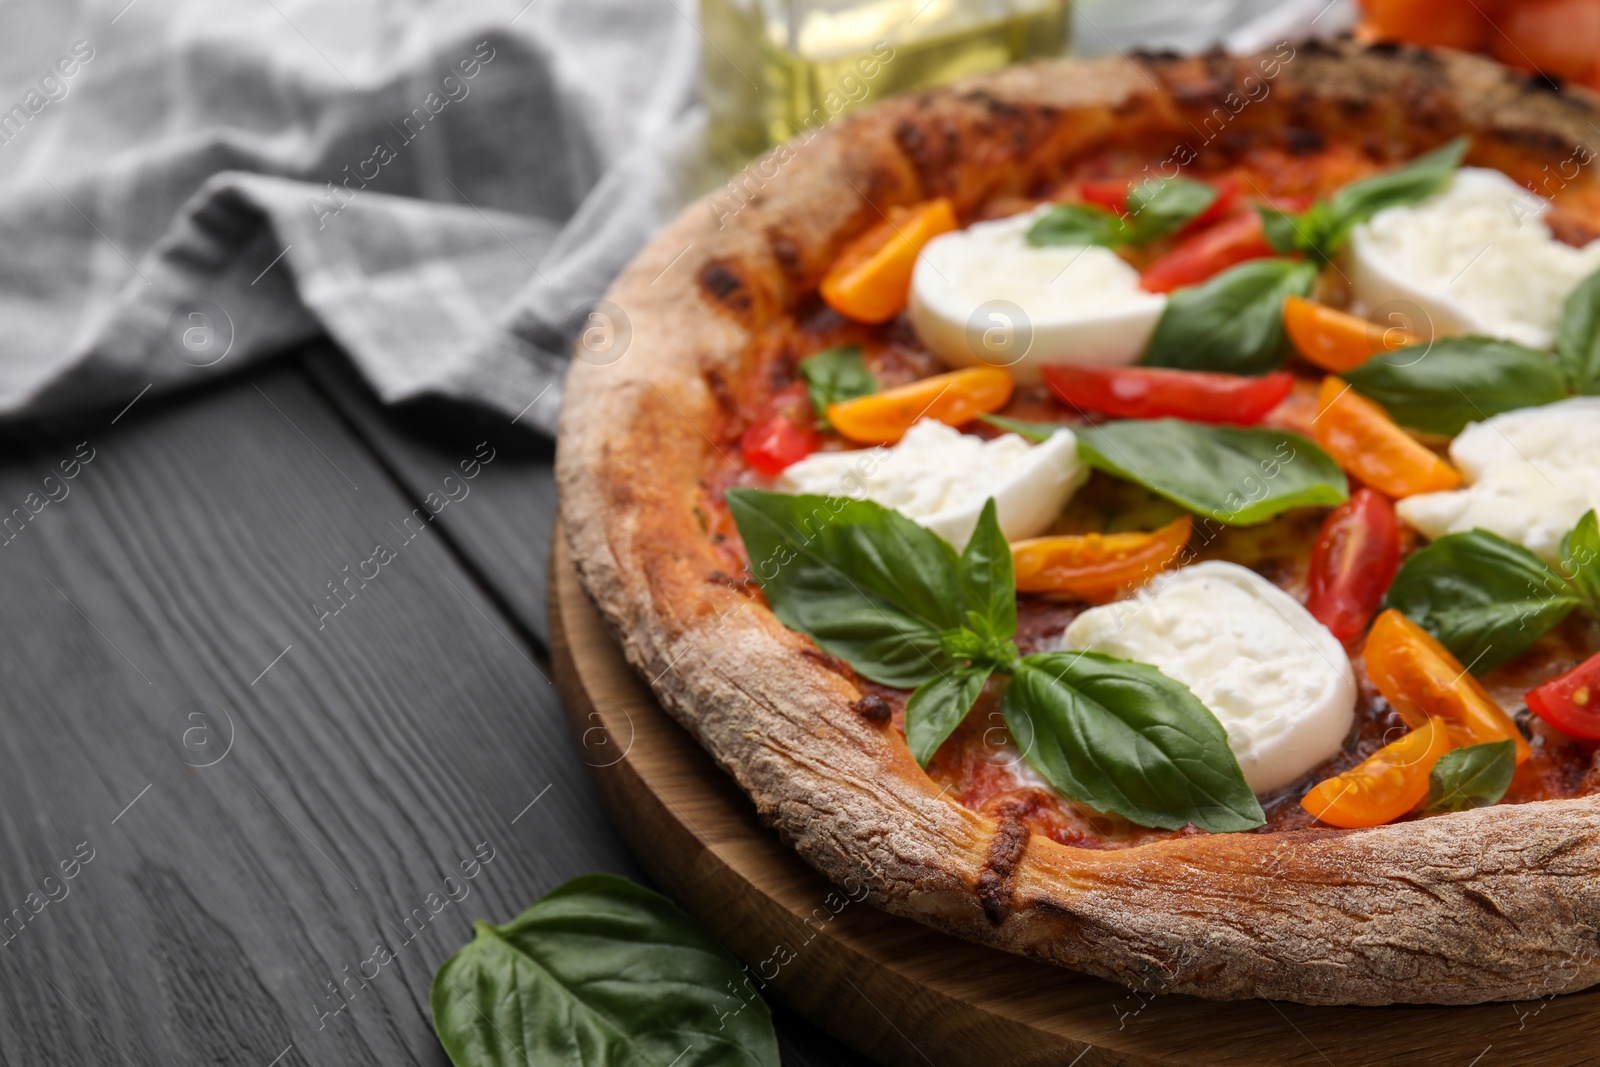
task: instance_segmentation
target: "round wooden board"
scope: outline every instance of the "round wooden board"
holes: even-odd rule
[[[901,1067],[1012,1067],[1016,1065],[1185,1065],[1308,1065],[1404,1064],[1410,1067],[1488,1067],[1595,1063],[1591,1019],[1600,1007],[1600,989],[1568,996],[1468,1007],[1321,1008],[1265,1001],[1214,1002],[1176,995],[1147,996],[1098,979],[958,940],[856,901],[814,871],[758,820],[752,803],[657,702],[616,646],[570,565],[564,532],[557,527],[550,575],[551,627],[556,678],[575,737],[614,821],[650,875],[746,964],[752,988],[776,994],[808,1019],[880,1062]]]

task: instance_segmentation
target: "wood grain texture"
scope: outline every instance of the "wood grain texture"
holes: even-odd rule
[[[119,421],[7,434],[0,507],[15,529],[0,547],[0,715],[0,918],[12,918],[0,935],[0,1064],[272,1064],[444,1064],[427,1015],[432,970],[469,937],[473,918],[504,920],[565,879],[594,870],[637,873],[600,811],[557,709],[557,695],[533,655],[432,529],[401,545],[396,529],[417,503],[400,490],[298,370],[282,367],[163,404],[146,398]],[[383,541],[397,553],[336,615],[320,620],[309,605]],[[368,982],[352,977],[381,941],[395,952]],[[57,469],[84,440],[94,457],[64,484]],[[495,851],[470,882],[457,868],[484,841]],[[67,882],[57,868],[84,841],[94,856]],[[30,493],[62,492],[22,523]],[[345,983],[347,1002],[329,997],[329,983]],[[194,701],[206,703],[201,721],[185,717]]]
[[[847,887],[833,886],[758,822],[752,803],[659,704],[622,657],[568,562],[565,537],[556,537],[552,569],[553,662],[573,731],[591,752],[612,751],[593,775],[613,817],[650,873],[801,1013],[886,1063],[907,1067],[1006,1067],[1043,1064],[1160,1067],[1393,1064],[1446,1067],[1593,1063],[1589,1018],[1600,1004],[1600,992],[1470,1007],[1328,1008],[1258,1000],[1220,1003],[1179,995],[1140,995],[1107,982],[958,940],[851,900]]]
[[[514,425],[499,415],[452,406],[414,405],[401,409],[384,408],[336,350],[322,344],[307,351],[303,362],[322,393],[396,481],[417,501],[442,490],[445,476],[461,479],[460,462],[486,440],[497,452],[493,463],[483,468],[458,506],[448,505],[433,521],[433,529],[507,617],[507,627],[548,650],[546,576],[556,507],[551,442]],[[784,1067],[865,1067],[869,1062],[776,1001],[771,1004]],[[597,756],[581,753],[579,759],[594,762]],[[608,836],[604,847],[612,851],[616,844]]]
[[[471,460],[482,441],[496,450],[496,458],[471,483],[459,506],[447,506],[435,519],[436,528],[507,613],[541,646],[548,648],[546,572],[557,500],[553,472],[554,443],[497,413],[444,402],[421,402],[398,409],[385,409],[333,345],[323,344],[311,347],[303,357],[305,366],[329,400],[410,497],[421,502],[430,493],[446,494],[445,478],[461,479],[460,463]]]

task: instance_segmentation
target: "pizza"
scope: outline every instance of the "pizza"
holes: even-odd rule
[[[949,933],[1152,991],[1338,1004],[1469,1003],[1571,992],[1600,980],[1600,759],[1600,188],[1589,165],[1600,101],[1462,54],[1342,43],[1243,56],[1110,58],[1025,65],[867,108],[775,153],[677,218],[616,281],[605,309],[625,321],[625,351],[578,350],[562,415],[557,467],[564,525],[580,577],[633,666],[798,854],[832,879],[868,886],[874,904]]]

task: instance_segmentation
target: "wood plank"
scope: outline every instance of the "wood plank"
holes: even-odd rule
[[[456,470],[462,457],[471,457],[486,440],[497,456],[474,481],[459,506],[447,505],[434,520],[433,527],[526,635],[548,648],[547,571],[556,504],[552,443],[492,413],[476,412],[459,405],[415,405],[400,410],[384,408],[336,350],[319,344],[301,356],[316,385],[395,478],[417,499],[443,490],[443,475]],[[799,1016],[781,1002],[771,1002],[783,1063],[788,1067],[852,1067],[870,1062]],[[605,760],[602,752],[589,758]]]
[[[904,1067],[987,1067],[1135,1065],[1142,1067],[1342,1067],[1357,1064],[1457,1067],[1513,1063],[1577,1064],[1594,1062],[1588,1034],[1600,990],[1517,1003],[1460,1007],[1327,1008],[1256,1000],[1220,1004],[1182,995],[1143,996],[1111,983],[958,940],[851,900],[758,823],[752,803],[658,704],[608,636],[597,612],[579,584],[558,536],[552,574],[555,670],[576,729],[603,726],[622,757],[594,774],[610,811],[648,870],[798,1011],[886,1063]]]
[[[0,550],[0,702],[0,915],[13,921],[0,935],[0,1064],[443,1064],[429,1021],[427,993],[434,968],[468,938],[473,918],[504,920],[567,878],[596,869],[638,874],[602,815],[537,658],[432,530],[404,537],[413,506],[299,372],[285,365],[165,404],[146,398],[119,420],[8,438],[0,473],[0,511],[13,525]],[[73,480],[59,478],[78,441],[87,442]],[[381,542],[394,556],[350,578]],[[392,963],[369,963],[380,941],[393,951]],[[461,876],[477,847],[493,858]],[[346,586],[342,607],[327,591],[331,581]]]
[[[449,402],[421,402],[398,409],[384,408],[335,347],[325,344],[310,347],[301,358],[319,387],[399,483],[419,502],[431,494],[447,502],[434,520],[435,527],[523,630],[548,648],[546,573],[556,502],[553,468],[554,442],[497,414]],[[470,462],[485,444],[496,457],[468,484],[460,501],[450,502],[450,492],[462,493],[461,462]]]

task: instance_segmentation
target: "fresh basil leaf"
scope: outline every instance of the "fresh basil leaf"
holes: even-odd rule
[[[1131,188],[1126,199],[1127,213],[1122,216],[1092,204],[1060,204],[1033,224],[1027,235],[1027,242],[1036,246],[1069,245],[1100,245],[1108,247],[1147,243],[1171,234],[1210,207],[1217,197],[1216,189],[1205,183],[1179,177],[1170,179],[1154,178],[1141,182]]]
[[[1288,349],[1282,324],[1282,307],[1288,295],[1308,296],[1317,275],[1312,264],[1287,259],[1267,258],[1245,262],[1222,272],[1198,286],[1181,288],[1170,295],[1141,361],[1150,366],[1244,374],[1263,374],[1279,365]]]
[[[1595,511],[1591,509],[1584,514],[1574,529],[1564,536],[1560,550],[1562,569],[1582,599],[1589,612],[1600,618],[1600,530]]]
[[[1474,674],[1484,673],[1523,652],[1578,605],[1579,600],[1558,572],[1525,548],[1482,529],[1442,536],[1408,558],[1398,572],[1385,598],[1385,607],[1396,609],[1431,633]]]
[[[1132,220],[1132,243],[1144,243],[1162,238],[1174,232],[1211,207],[1218,195],[1216,189],[1207,183],[1181,177],[1149,179],[1136,185],[1127,196],[1127,211]]]
[[[1429,815],[1460,811],[1493,805],[1503,797],[1511,782],[1515,768],[1515,745],[1511,739],[1475,744],[1452,750],[1439,759],[1430,774],[1429,791],[1423,806],[1424,813]]]
[[[1559,369],[1546,354],[1506,341],[1481,337],[1455,337],[1409,346],[1379,355],[1342,376],[1356,391],[1382,405],[1396,422],[1418,431],[1455,436],[1470,422],[1481,421],[1496,413],[1551,403],[1567,396],[1566,384]]]
[[[805,380],[816,416],[825,422],[827,409],[829,405],[877,393],[879,387],[876,378],[866,366],[860,348],[856,346],[846,346],[823,350],[801,360],[797,367]]]
[[[873,502],[812,495],[788,495],[738,487],[725,495],[751,561],[751,570],[781,622],[812,637],[820,647],[844,660],[861,675],[885,685],[911,689],[955,666],[944,652],[940,636],[963,622],[956,552],[946,541],[898,513]]]
[[[988,665],[973,665],[956,669],[925,682],[912,693],[905,706],[905,732],[909,748],[919,765],[925,767],[943,743],[967,715],[981,693],[994,668]]]
[[[1075,428],[1067,424],[1019,420],[995,415],[981,415],[978,419],[1006,431],[1011,432],[1035,442],[1043,442],[1055,433],[1064,429],[1071,430]]]
[[[1585,278],[1568,296],[1565,302],[1556,342],[1558,360],[1571,390],[1582,395],[1600,395],[1600,271]]]
[[[613,875],[586,875],[555,889],[506,925],[475,922],[476,938],[438,968],[430,995],[434,1027],[455,1067],[598,1067],[602,1065],[701,1067],[779,1067],[779,1053],[769,1010],[758,994],[733,994],[747,985],[741,963],[668,899]]]
[[[1086,652],[1052,652],[1022,658],[1002,697],[1002,716],[1029,764],[1064,794],[1096,810],[1115,813],[1143,826],[1177,830],[1190,823],[1212,832],[1246,831],[1265,824],[1262,809],[1246,783],[1218,719],[1185,687],[1151,666]]]
[[[1299,216],[1266,204],[1256,204],[1256,211],[1262,221],[1264,233],[1269,243],[1275,251],[1286,256],[1302,251],[1308,243]]]
[[[958,573],[964,608],[969,617],[976,616],[978,632],[987,638],[1004,639],[1012,637],[1017,627],[1016,588],[1012,556],[1009,544],[998,523],[995,499],[991,497],[986,501],[973,534],[960,558]]]
[[[1295,215],[1267,205],[1258,207],[1268,241],[1276,251],[1286,254],[1301,252],[1322,265],[1331,261],[1355,227],[1385,208],[1418,202],[1443,188],[1456,172],[1471,142],[1463,136],[1392,170],[1346,184],[1327,199],[1316,202],[1306,211]]]
[[[1352,228],[1385,208],[1419,202],[1444,188],[1456,173],[1470,145],[1470,138],[1459,137],[1394,169],[1347,184],[1336,191],[1327,202],[1334,222],[1330,229],[1336,242],[1342,242]]]
[[[1061,204],[1041,217],[1031,226],[1026,236],[1027,243],[1034,246],[1095,245],[1115,247],[1129,242],[1131,231],[1118,216],[1102,208],[1084,204]]]
[[[1335,461],[1312,442],[1293,433],[1269,429],[1206,425],[1175,419],[1119,420],[1076,430],[1080,458],[1096,469],[1139,484],[1186,509],[1230,525],[1253,526],[1294,507],[1335,506],[1348,499],[1348,480]]]

